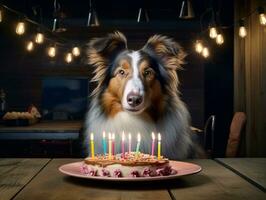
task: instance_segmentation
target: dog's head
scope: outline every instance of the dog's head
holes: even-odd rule
[[[142,49],[136,51],[128,50],[125,36],[119,32],[115,32],[103,38],[96,38],[91,41],[88,46],[88,58],[89,64],[95,67],[93,81],[97,82],[97,86],[93,93],[98,99],[107,115],[114,116],[121,111],[125,111],[137,114],[144,112],[142,111],[160,112],[165,105],[165,97],[178,95],[178,78],[176,72],[181,66],[185,55],[180,46],[171,39],[164,36],[156,35],[149,39]]]

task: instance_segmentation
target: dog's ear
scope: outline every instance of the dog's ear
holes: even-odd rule
[[[94,76],[92,79],[93,82],[97,82],[97,87],[93,93],[94,94],[98,92],[102,86],[106,81],[108,73],[108,67],[109,69],[113,59],[122,51],[126,49],[127,49],[127,42],[125,37],[122,33],[118,32],[108,34],[106,37],[100,38],[95,38],[90,41],[88,45],[87,54],[87,64],[91,65],[95,68],[94,72]]]
[[[184,52],[182,47],[176,42],[172,39],[165,36],[157,35],[153,35],[155,36],[150,37],[146,44],[144,45],[143,50],[150,53],[155,54],[163,63],[163,64],[166,68],[174,70],[182,68],[181,65],[184,64],[184,59],[186,55],[186,53]]]

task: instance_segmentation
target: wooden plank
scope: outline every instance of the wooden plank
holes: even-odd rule
[[[255,199],[257,200],[262,199],[266,199],[266,194],[257,188],[228,169],[224,167],[216,162],[212,160],[207,160],[204,159],[200,160],[192,160],[191,162],[198,164],[204,169],[198,174],[185,177],[181,177],[179,180],[178,178],[170,191],[175,199],[184,199],[188,200],[201,199],[224,199],[222,200],[231,199],[239,199],[244,200]]]
[[[59,166],[68,163],[78,161],[80,161],[76,159],[54,159],[47,165],[37,177],[33,180],[16,196],[15,200],[28,200],[35,199],[41,200],[60,199],[68,200],[79,199],[91,199],[89,200],[98,199],[96,200],[106,199],[110,200],[115,199],[160,199],[171,199],[169,194],[164,185],[160,185],[159,181],[157,184],[151,183],[135,183],[131,184],[115,182],[94,181],[90,180],[79,179],[66,176],[58,171]]]
[[[0,161],[0,199],[3,200],[8,200],[10,199],[20,191],[31,179],[48,163],[50,159],[5,159],[1,158]]]
[[[230,169],[243,177],[261,189],[265,192],[266,192],[266,158],[219,158],[215,160],[217,160]]]

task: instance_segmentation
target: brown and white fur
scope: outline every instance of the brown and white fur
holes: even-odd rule
[[[162,137],[162,152],[164,156],[173,159],[183,159],[191,156],[193,145],[191,138],[190,127],[190,116],[184,103],[180,100],[178,86],[179,82],[176,70],[181,68],[185,55],[179,44],[167,37],[159,35],[155,35],[149,39],[142,49],[136,51],[128,50],[125,36],[119,32],[115,32],[103,38],[94,38],[88,45],[88,64],[95,68],[93,80],[98,85],[92,93],[91,104],[85,120],[84,139],[85,146],[89,146],[89,136],[92,131],[95,135],[96,153],[102,153],[102,145],[101,140],[103,131],[116,133],[116,148],[118,151],[121,138],[122,131],[132,134],[132,149],[136,143],[137,132],[141,133],[141,150],[150,154],[151,142],[151,132],[161,133]]]

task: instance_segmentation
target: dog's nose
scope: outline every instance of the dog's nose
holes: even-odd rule
[[[127,96],[127,100],[128,104],[132,107],[135,107],[141,104],[143,100],[142,96],[139,94],[132,92],[130,92]]]

